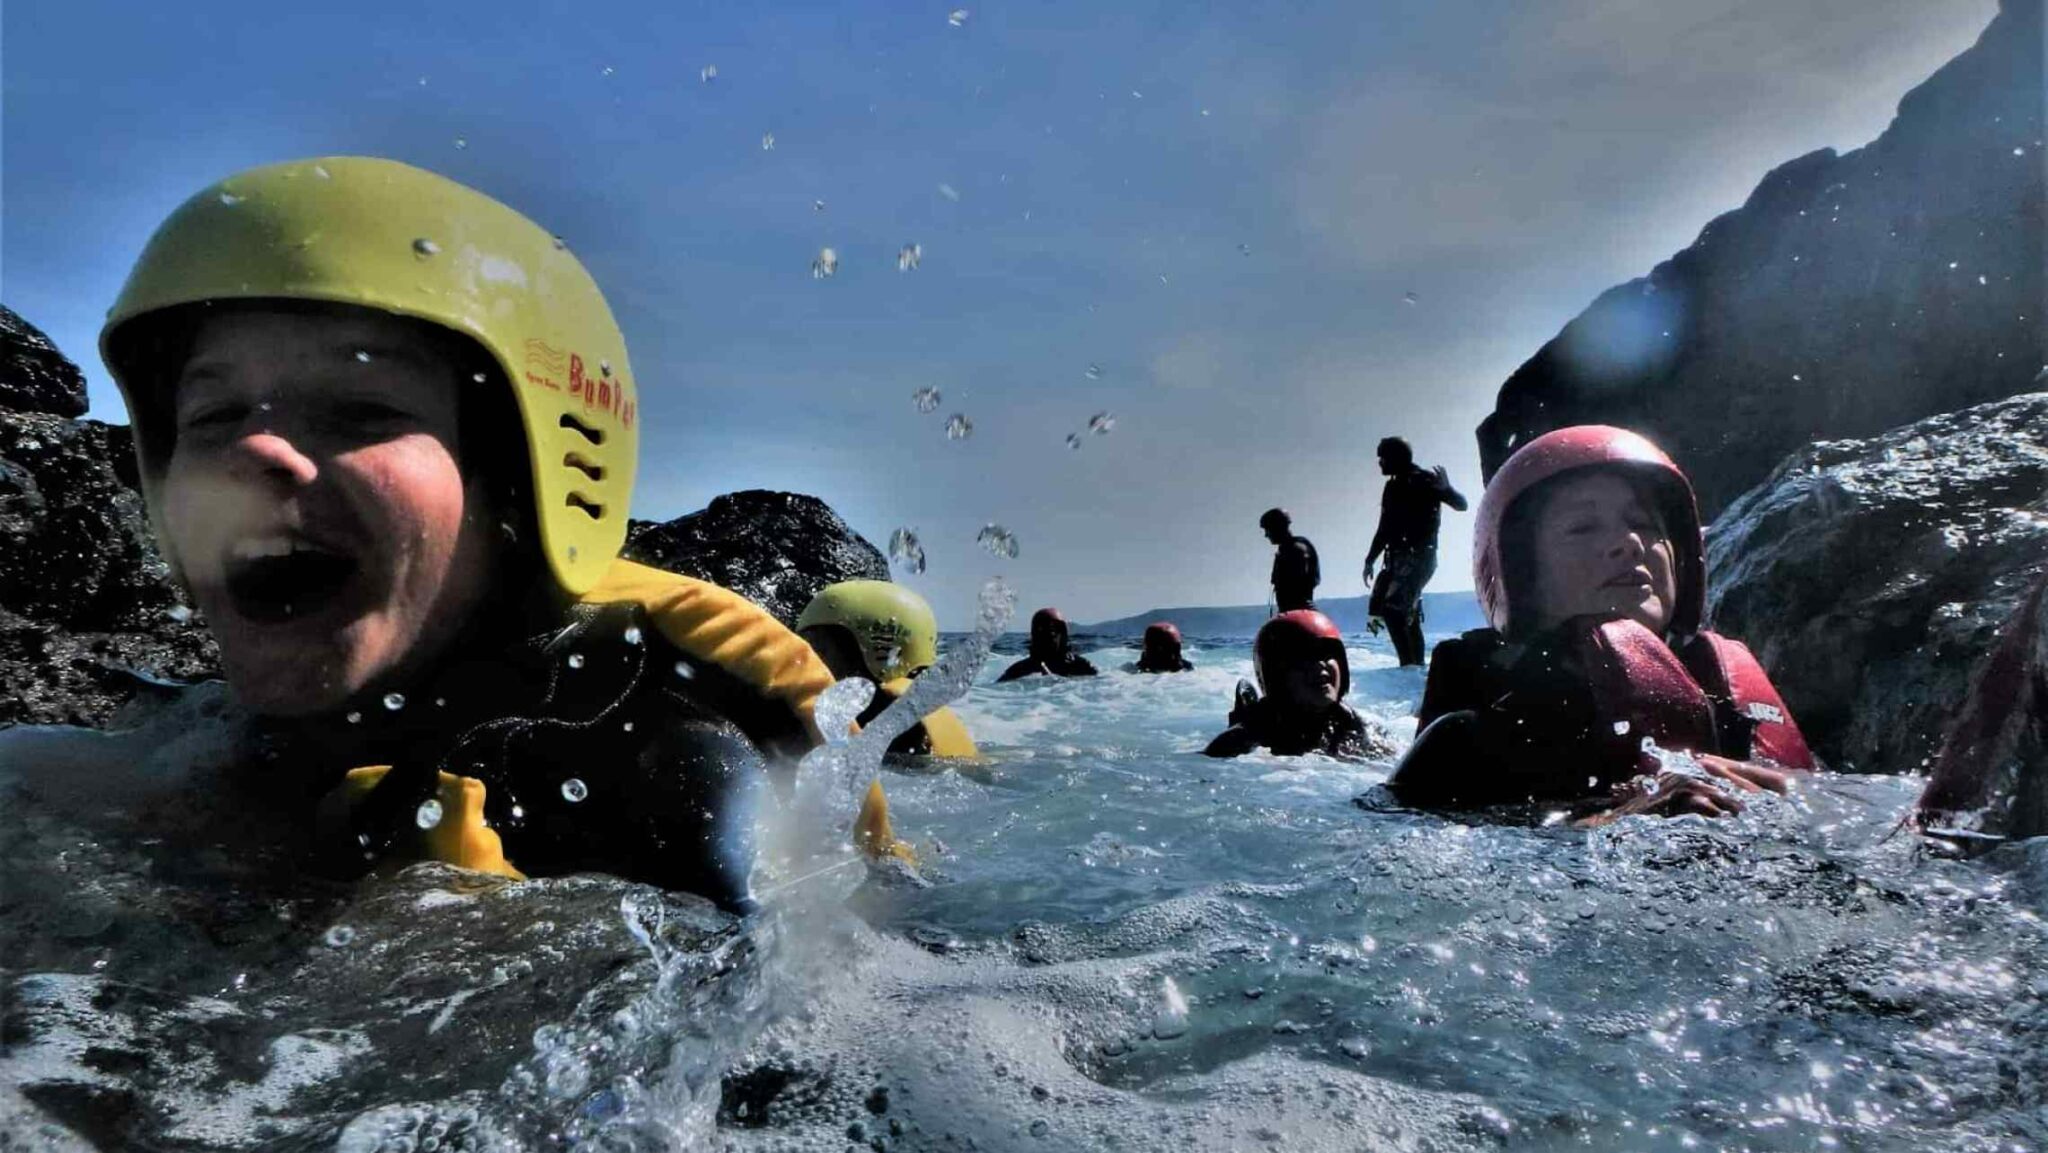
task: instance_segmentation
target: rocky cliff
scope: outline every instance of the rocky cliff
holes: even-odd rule
[[[1875,142],[1844,155],[1822,149],[1771,171],[1743,206],[1708,223],[1692,245],[1642,278],[1607,291],[1509,378],[1476,435],[1488,478],[1515,446],[1556,427],[1591,422],[1622,424],[1650,434],[1691,472],[1708,517],[1763,478],[1774,461],[1814,440],[1870,436],[1927,416],[2033,390],[2048,361],[2048,324],[2044,324],[2043,0],[2006,0],[1978,42],[1902,99],[1894,122]]]

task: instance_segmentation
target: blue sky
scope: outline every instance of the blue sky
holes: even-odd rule
[[[605,288],[631,347],[647,431],[635,515],[667,519],[734,488],[773,487],[820,495],[880,546],[899,525],[919,530],[931,567],[914,578],[950,626],[969,620],[978,582],[1000,572],[1031,606],[1057,602],[1082,621],[1168,605],[1260,601],[1270,554],[1253,523],[1266,506],[1286,505],[1323,552],[1327,595],[1352,595],[1378,506],[1372,443],[1399,432],[1476,496],[1475,425],[1501,381],[1605,287],[1649,271],[1780,162],[1817,147],[1857,148],[1884,129],[1900,95],[1977,38],[1994,0],[1672,0],[1436,0],[1374,4],[974,3],[956,27],[947,4],[431,4],[126,3],[68,0],[0,10],[0,296],[86,367],[95,417],[124,419],[93,349],[98,322],[150,230],[181,199],[231,170],[283,159],[337,153],[390,155],[483,188],[568,239]],[[1469,516],[1449,515],[1436,589],[1469,588]],[[993,520],[1017,534],[1017,560],[980,552],[975,530]],[[1063,441],[1103,410],[1116,427],[1070,451]],[[840,254],[839,274],[818,282],[809,264],[824,245]],[[927,385],[944,394],[938,414],[917,414],[910,394]],[[956,410],[974,421],[972,437],[949,443],[942,422]],[[916,271],[897,271],[900,246],[923,248]]]

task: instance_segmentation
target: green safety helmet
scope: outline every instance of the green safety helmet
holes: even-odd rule
[[[491,356],[510,388],[524,435],[541,550],[555,583],[572,597],[592,590],[623,546],[637,461],[638,397],[621,332],[593,278],[555,236],[500,202],[431,172],[382,158],[330,157],[263,166],[230,176],[187,200],[154,232],[110,312],[100,338],[102,355],[130,410],[144,491],[153,509],[172,438],[152,397],[165,367],[144,364],[149,342],[133,339],[156,313],[211,303],[277,300],[352,305],[425,321],[470,338]]]
[[[852,634],[870,674],[879,682],[893,681],[932,664],[937,660],[937,624],[932,609],[922,597],[906,587],[884,580],[851,580],[827,586],[810,601],[798,619],[797,631],[823,626],[838,626]]]

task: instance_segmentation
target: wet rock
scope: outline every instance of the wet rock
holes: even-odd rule
[[[1868,772],[1922,771],[1929,766],[1945,731],[1964,703],[1971,671],[2048,562],[2048,393],[2033,393],[1933,418],[1868,439],[1820,442],[1785,459],[1762,485],[1738,498],[1708,529],[1709,617],[1715,629],[1745,641],[1757,652],[1819,755],[1836,767]]]
[[[65,417],[82,416],[88,405],[84,379],[78,368],[39,330],[10,309],[0,305],[0,408]]]
[[[1919,802],[1919,824],[1928,831],[1973,832],[2015,839],[2048,835],[2048,575],[2043,576],[2002,628],[1997,642],[1972,674],[1969,691],[1938,756],[1929,786]]]
[[[152,677],[200,677],[218,666],[217,652],[208,633],[177,608],[176,590],[149,527],[135,472],[128,428],[61,415],[84,410],[82,383],[77,370],[20,319],[0,309],[0,402],[42,405],[42,412],[0,408],[0,722],[103,724]],[[50,382],[77,381],[76,404],[71,404]]]
[[[1816,439],[1870,436],[1931,415],[2029,391],[2048,360],[2048,324],[2044,324],[2044,217],[2042,5],[2040,0],[2008,0],[1977,43],[1901,99],[1895,120],[1877,141],[1842,156],[1825,149],[1788,162],[1766,176],[1743,207],[1711,221],[1691,246],[1642,277],[1605,293],[1503,383],[1494,411],[1476,432],[1488,478],[1516,446],[1551,429],[1590,421],[1626,425],[1652,436],[1689,470],[1709,518],[1762,479],[1773,461]]]
[[[790,628],[813,596],[826,585],[850,579],[890,580],[887,560],[877,548],[853,530],[824,502],[808,495],[760,490],[748,490],[715,497],[705,509],[668,522],[632,522],[624,554],[630,559],[732,589],[765,608]]]

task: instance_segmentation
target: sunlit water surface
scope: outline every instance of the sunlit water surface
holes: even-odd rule
[[[2048,849],[2035,842],[1969,864],[1933,858],[1899,826],[1919,781],[1825,776],[1726,821],[1636,819],[1594,832],[1539,822],[1478,824],[1400,810],[1376,791],[1389,766],[1256,756],[1223,763],[1199,756],[1251,662],[1243,640],[1192,643],[1193,673],[1151,677],[1124,671],[1133,650],[1095,644],[1096,680],[990,683],[1014,650],[1007,639],[958,708],[988,755],[972,773],[886,774],[897,832],[921,850],[920,868],[868,868],[842,841],[786,816],[761,881],[769,910],[744,926],[618,882],[546,881],[491,890],[434,865],[377,881],[348,898],[349,934],[272,944],[270,981],[372,991],[418,1025],[412,1034],[348,1029],[352,991],[324,1007],[323,1028],[278,1022],[265,1057],[209,1090],[207,1126],[172,1128],[165,1147],[519,1148],[932,1149],[2038,1149],[2048,1143],[2048,955],[2038,914],[2048,882]],[[13,987],[52,1006],[4,1069],[35,1100],[90,1072],[84,1033],[114,1028],[89,1008],[91,972],[40,972]],[[1352,639],[1353,701],[1406,745],[1422,681],[1375,640]],[[486,1092],[379,1080],[378,1068],[418,1068],[430,1043],[459,1063],[496,1055]],[[624,943],[624,960],[578,961],[578,918]],[[519,991],[521,956],[569,967],[571,983]],[[175,988],[175,963],[126,957],[123,981]],[[211,1023],[232,1012],[239,985],[184,1002],[185,1017]],[[316,1125],[299,1094],[353,1070],[361,1087],[329,1092]],[[461,933],[406,936],[459,908]],[[544,1023],[531,1037],[517,1015],[545,996]],[[285,1052],[291,1076],[261,1068]]]

